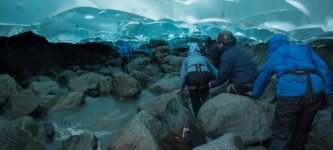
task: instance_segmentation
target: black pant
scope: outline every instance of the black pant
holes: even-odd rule
[[[128,65],[129,60],[129,56],[122,56],[121,59],[121,67],[124,71],[126,68],[127,63]]]
[[[196,72],[192,72],[188,73],[185,77],[185,81],[187,86],[189,90],[191,100],[192,104],[193,110],[195,114],[196,115],[201,106],[207,99],[209,95],[209,89],[208,85],[209,81],[213,80],[214,79],[214,75],[210,72],[204,71],[198,71]]]
[[[319,105],[320,101],[324,98],[324,94],[322,93],[314,94],[313,98],[309,95],[310,96],[288,97],[277,97],[277,102],[272,129],[272,142],[270,146],[270,150],[304,150],[305,144],[307,143],[307,139],[312,126],[312,123],[318,110],[319,110]]]

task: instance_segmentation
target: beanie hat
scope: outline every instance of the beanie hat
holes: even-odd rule
[[[189,51],[190,53],[195,52],[199,52],[200,51],[197,43],[190,43],[189,47]]]
[[[219,33],[217,40],[218,43],[222,42],[224,44],[235,43],[236,41],[236,39],[234,35],[229,31],[222,31],[224,32]]]

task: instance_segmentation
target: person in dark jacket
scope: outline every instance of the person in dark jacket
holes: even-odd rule
[[[202,55],[199,48],[197,43],[191,43],[189,47],[189,53],[188,55],[183,62],[181,66],[180,74],[181,80],[179,89],[181,93],[184,89],[186,83],[187,88],[189,91],[192,104],[195,115],[197,114],[199,109],[204,102],[206,101],[209,94],[208,82],[213,79],[217,72],[217,69],[210,63],[208,59],[203,56]]]
[[[132,54],[132,49],[128,43],[124,41],[122,42],[121,43],[120,48],[121,64],[121,68],[126,71],[127,71],[127,65],[129,62],[130,57]]]
[[[255,64],[251,58],[243,51],[239,49],[235,46],[236,42],[236,39],[232,33],[228,31],[224,31],[219,34],[217,40],[217,48],[221,51],[220,62],[219,68],[217,76],[213,81],[209,82],[209,86],[212,88],[215,87],[220,86],[218,89],[211,93],[211,96],[215,96],[223,92],[245,95],[249,90],[250,92],[253,83],[257,76],[257,68]]]
[[[217,45],[216,41],[209,37],[205,41],[205,46],[206,50],[205,55],[216,68],[219,68],[220,61],[220,57],[222,53],[221,49],[220,51]]]
[[[273,74],[275,73],[277,78],[276,93],[277,102],[274,119],[272,127],[272,141],[270,146],[270,150],[304,150],[314,117],[320,107],[320,101],[325,99],[325,95],[327,96],[331,94],[331,89],[330,84],[331,80],[329,70],[327,66],[324,62],[309,46],[300,44],[296,45],[290,45],[288,39],[283,35],[275,35],[268,41],[269,47],[269,56],[258,78],[256,79],[251,95],[256,98],[263,94],[265,88],[270,81]]]

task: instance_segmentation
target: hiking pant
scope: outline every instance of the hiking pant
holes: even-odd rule
[[[324,98],[324,95],[321,91],[320,93],[314,94],[313,97],[309,96],[285,97],[277,97],[277,103],[272,126],[272,140],[269,150],[304,150],[307,139],[312,126],[312,123],[319,108],[320,101]]]
[[[122,56],[121,59],[121,66],[122,70],[125,70],[129,61],[129,56]]]
[[[213,80],[214,79],[214,75],[210,72],[206,71],[194,71],[196,72],[191,72],[186,75],[185,78],[186,85],[189,90],[189,92],[193,109],[193,110],[195,114],[196,115],[201,106],[207,99],[209,95],[209,89],[208,85],[209,81]]]

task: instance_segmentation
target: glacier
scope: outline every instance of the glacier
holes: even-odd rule
[[[12,36],[23,32],[32,31],[41,36],[46,37],[48,41],[56,43],[60,42],[75,43],[80,43],[98,41],[106,41],[115,42],[119,40],[124,40],[131,41],[133,47],[137,47],[152,39],[163,39],[169,41],[179,37],[188,37],[205,38],[209,36],[215,37],[221,30],[230,30],[240,37],[245,37],[260,42],[265,41],[272,35],[278,33],[286,34],[294,41],[299,41],[304,42],[313,40],[328,32],[333,31],[333,1],[329,0],[321,0],[317,1],[307,0],[282,0],[278,1],[256,0],[165,0],[161,1],[149,0],[142,0],[138,1],[124,0],[121,2],[114,0],[60,0],[56,1],[50,0],[2,0],[0,7],[2,11],[0,15],[0,36]]]

